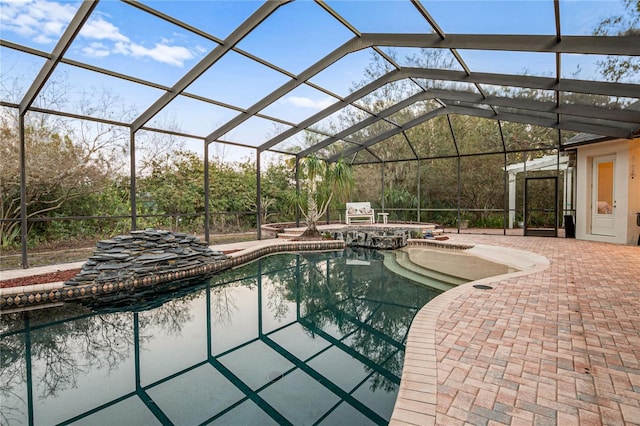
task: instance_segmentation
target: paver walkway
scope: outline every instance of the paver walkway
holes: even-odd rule
[[[469,284],[444,298],[445,302],[432,308],[432,326],[425,322],[413,324],[420,329],[410,335],[403,379],[409,378],[410,389],[401,390],[392,424],[485,425],[640,425],[640,247],[616,245],[558,238],[516,237],[481,235],[449,235],[451,242],[496,245],[534,252],[550,260],[549,268],[537,273],[494,281],[491,290],[475,289]],[[411,336],[422,349],[413,352],[422,357],[424,367],[433,352],[437,371],[435,378],[412,359]],[[434,337],[434,351],[430,352],[430,336]]]

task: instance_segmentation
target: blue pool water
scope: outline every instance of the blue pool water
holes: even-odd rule
[[[254,425],[348,425],[388,423],[398,391],[407,333],[417,311],[440,292],[391,273],[383,264],[383,256],[375,251],[345,251],[327,253],[274,255],[224,273],[198,285],[140,299],[120,307],[69,305],[43,310],[3,315],[0,331],[0,424],[23,424],[150,425],[157,424],[195,425],[204,424]]]

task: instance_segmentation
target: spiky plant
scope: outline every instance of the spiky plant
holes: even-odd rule
[[[340,201],[346,201],[354,185],[352,168],[341,159],[334,163],[328,163],[314,155],[310,155],[300,161],[300,180],[301,191],[298,206],[307,223],[307,228],[301,236],[305,238],[320,238],[321,236],[317,228],[317,223],[326,213],[334,197]]]

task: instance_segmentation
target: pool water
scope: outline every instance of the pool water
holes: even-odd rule
[[[409,326],[417,311],[440,292],[392,273],[384,265],[381,252],[344,250],[339,252],[273,255],[224,273],[195,286],[139,300],[125,307],[72,305],[3,316],[0,331],[0,424],[175,425],[221,424],[238,425],[348,425],[388,423],[396,399]]]

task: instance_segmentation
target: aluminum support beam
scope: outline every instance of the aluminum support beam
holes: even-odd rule
[[[296,157],[295,160],[295,178],[296,200],[300,200],[300,158]],[[300,227],[300,210],[296,201],[295,207],[296,215],[295,213],[296,227]]]
[[[221,39],[213,35],[173,17],[148,6],[136,0],[120,0],[131,6],[139,9],[154,16],[170,23],[192,33],[196,34],[201,37],[208,39],[222,46],[225,42]],[[293,78],[293,74],[261,58],[243,50],[233,47],[231,50],[245,57],[260,63],[276,71]]]
[[[559,123],[555,119],[510,113],[499,113],[498,115],[485,117],[499,120],[515,122],[534,125],[561,130],[566,130],[590,133],[617,138],[632,138],[632,128],[621,127],[617,127],[573,121],[566,119]],[[468,110],[473,108],[464,108]]]
[[[380,163],[381,167],[381,208],[383,213],[385,213],[385,198],[384,194],[386,192],[384,191],[385,187],[385,162],[383,161]],[[375,216],[374,219],[375,221]]]
[[[617,128],[565,120],[559,123],[554,119],[550,119],[541,117],[507,113],[502,113],[496,114],[491,111],[479,108],[464,107],[458,106],[446,106],[448,107],[432,111],[410,121],[399,128],[390,130],[366,141],[360,145],[347,149],[340,154],[330,157],[328,161],[335,161],[341,157],[347,157],[359,150],[364,149],[409,129],[438,116],[448,114],[457,114],[474,116],[491,119],[529,124],[557,129],[591,133],[620,138],[632,138],[632,129]]]
[[[390,162],[398,163],[411,162],[418,160],[431,160],[452,159],[470,157],[479,157],[489,155],[494,155],[503,154],[503,151],[494,151],[490,152],[482,152],[466,154],[456,154],[433,156],[422,156],[416,159],[414,158],[404,158],[394,160]],[[534,148],[518,149],[511,149],[506,151],[506,154],[519,154],[532,152],[537,153],[544,150],[555,150],[557,146],[553,145],[551,146],[547,146]],[[376,165],[384,160],[381,159],[375,159],[378,161],[372,161],[352,162],[352,164],[361,165]],[[575,146],[573,143],[571,147]]]
[[[412,3],[423,17],[432,27],[437,35],[443,40],[447,37],[444,32],[439,26],[420,1],[416,0],[411,0]],[[462,57],[456,49],[449,49],[451,53],[466,73],[469,75],[471,74],[471,70],[465,62]],[[484,96],[485,94],[481,86],[476,83],[476,89]]]
[[[456,151],[457,169],[457,233],[460,234],[461,216],[461,159],[457,140],[449,114],[447,114],[447,120],[454,145]]]
[[[493,96],[485,97],[479,94],[435,89],[431,89],[426,92],[421,92],[410,97],[381,112],[377,116],[366,119],[304,150],[297,154],[298,157],[304,157],[352,134],[374,123],[380,119],[387,117],[418,101],[429,99],[438,99],[448,104],[452,101],[460,101],[492,106],[506,107],[529,111],[535,111],[553,114],[558,114],[632,123],[640,123],[640,111],[627,109],[622,110],[594,107],[593,106],[564,104],[557,107],[555,102],[544,102],[527,99],[498,97]],[[621,134],[629,130],[625,127],[620,127]],[[525,116],[527,114],[516,114]],[[537,116],[532,116],[533,120]],[[588,126],[592,125],[583,123]],[[576,125],[581,125],[575,122]]]
[[[417,222],[421,224],[421,163],[419,159],[417,161],[417,172],[416,170],[417,176]]]
[[[402,126],[396,129],[392,129],[373,138],[360,145],[348,149],[339,154],[330,157],[327,161],[332,162],[336,161],[341,157],[345,158],[358,151],[369,147],[394,135],[402,132],[438,116],[445,115],[451,112],[451,110],[447,108],[440,108],[430,112],[414,119],[406,123]]]
[[[429,24],[440,39],[445,39],[446,37],[444,32],[434,19],[428,12],[421,2],[417,0],[411,0],[411,2],[418,11]]]
[[[556,35],[523,35],[501,34],[448,34],[443,38],[437,34],[413,34],[363,33],[361,37],[364,47],[382,46],[427,48],[464,49],[561,53],[608,55],[619,55],[640,56],[640,36],[563,36],[560,41]]]
[[[420,92],[378,113],[377,116],[373,116],[361,121],[350,127],[341,131],[333,136],[326,139],[302,151],[297,154],[298,157],[304,157],[325,147],[330,145],[335,142],[370,125],[399,111],[419,101],[428,99],[434,97],[428,92]]]
[[[257,225],[256,234],[256,239],[261,241],[261,228],[262,224],[261,209],[262,208],[261,203],[262,190],[261,187],[261,152],[258,148],[256,151],[256,204],[257,214],[256,221]]]
[[[437,98],[447,103],[447,101],[460,101],[491,106],[504,107],[548,113],[553,114],[559,114],[626,122],[631,123],[640,123],[640,110],[624,109],[612,109],[587,105],[569,104],[562,104],[558,106],[555,101],[540,101],[523,98],[511,98],[495,96],[487,96],[486,98],[479,94],[455,91],[435,89],[430,89],[428,98]]]
[[[21,248],[21,262],[24,269],[28,268],[28,257],[27,250],[28,238],[27,231],[28,227],[27,204],[27,188],[26,165],[26,140],[25,119],[25,115],[20,114],[18,115],[19,137],[19,154],[20,176],[20,214]]]
[[[172,87],[170,91],[164,94],[132,123],[131,128],[133,131],[137,131],[177,96],[181,94],[185,89],[227,53],[238,43],[270,15],[278,8],[290,0],[267,1],[253,14],[239,26],[224,40],[224,44],[215,48],[188,72]],[[209,142],[216,138],[212,138]]]
[[[356,28],[343,17],[339,14],[336,11],[326,4],[324,0],[315,0],[317,4],[321,7],[335,19],[338,21],[350,31],[354,34],[359,37],[361,35],[360,31]]]
[[[130,198],[131,230],[133,231],[137,230],[137,205],[136,166],[136,132],[130,129]]]
[[[120,73],[78,61],[66,58],[61,58],[60,63],[77,67],[86,70],[146,86],[166,92],[170,92],[172,88],[157,83],[145,80],[125,74]],[[180,94],[185,97],[236,111],[240,113],[246,113],[246,110],[237,106],[222,102],[184,91]],[[19,45],[9,41],[0,39],[0,46],[27,53],[43,58],[50,59],[51,55],[49,53]],[[278,118],[256,113],[254,116],[281,123],[288,126],[295,126],[295,124]],[[239,49],[231,49],[271,68],[275,66],[273,66]],[[311,86],[318,90],[323,91],[329,95],[335,97],[335,95],[319,86],[308,83]],[[283,70],[278,69],[276,70],[289,76],[291,74]],[[199,139],[204,138],[203,135],[194,136]],[[252,146],[246,146],[250,148],[255,148]],[[130,126],[131,122],[125,125]],[[32,107],[31,110],[36,111]]]
[[[210,205],[210,169],[209,148],[209,144],[205,144],[203,140],[204,162],[204,228],[205,240],[207,244],[211,244],[210,233],[211,212]]]
[[[20,103],[19,110],[19,115],[24,115],[30,107],[42,89],[69,47],[97,5],[98,0],[84,0],[54,48],[49,59],[45,63],[36,77]]]
[[[222,136],[231,130],[258,113],[260,111],[294,89],[303,84],[309,79],[346,55],[351,52],[358,49],[359,45],[357,37],[348,41],[301,73],[296,78],[289,81],[275,90],[252,106],[248,108],[246,112],[235,117],[223,125],[207,136],[207,142],[211,142]],[[261,150],[267,149],[262,145]]]
[[[32,106],[29,111],[64,117],[72,118],[80,120],[84,120],[124,127],[130,127],[129,123],[120,122],[86,115],[57,111],[49,109],[34,107]],[[200,140],[204,139],[202,135],[196,135],[156,128],[148,127],[145,126],[140,129],[141,130],[181,137]],[[255,149],[255,147],[250,145],[227,141],[222,142],[223,143],[234,146],[245,148]],[[17,108],[16,105],[0,101],[0,106],[6,106],[12,108]]]
[[[636,98],[640,98],[640,84],[634,84],[568,79],[563,79],[559,82],[553,77],[543,77],[520,75],[485,73],[473,73],[469,75],[462,71],[457,71],[437,69],[415,68],[406,67],[401,70],[410,77],[459,82],[486,84],[501,86],[510,86],[546,90],[595,94]]]
[[[403,71],[392,71],[345,97],[343,101],[339,101],[299,123],[297,127],[292,128],[267,141],[260,146],[260,150],[266,150],[305,129],[342,108],[390,82],[407,77]]]
[[[152,82],[128,75],[109,70],[72,59],[66,58],[60,58],[59,63],[74,66],[79,68],[122,79],[128,81],[166,91],[170,90],[170,88],[154,82]],[[47,52],[18,44],[4,39],[0,39],[0,46],[39,57],[44,58],[48,60],[52,59],[52,54]]]
[[[474,73],[468,76],[465,72],[446,70],[414,68],[404,68],[400,70],[392,71],[346,97],[343,102],[336,103],[300,123],[295,127],[286,131],[266,142],[259,149],[266,150],[318,122],[352,102],[388,83],[406,78],[421,78],[465,82],[476,84],[486,84],[521,87],[546,90],[553,90],[640,98],[640,85],[564,79],[559,82],[554,78],[484,73]],[[476,94],[436,89],[430,89],[425,93],[432,93],[435,100],[444,97],[484,104],[491,106],[501,106],[545,112],[590,117],[606,118],[637,123],[639,115],[636,111],[626,110],[617,110],[577,105],[559,105],[524,99],[512,99],[490,96],[486,98]],[[628,137],[630,130],[614,127],[612,132],[607,131],[603,133],[603,129],[599,126],[600,130],[594,133],[617,137]],[[321,142],[319,148],[309,147],[311,153],[340,139],[336,135],[334,140],[328,139]],[[367,125],[387,116],[383,112],[368,120]],[[566,130],[587,131],[589,125],[585,124],[582,128],[574,126]],[[343,138],[352,132],[343,131],[338,134]],[[353,131],[361,129],[354,126]],[[533,121],[538,117],[532,116]]]
[[[507,176],[506,172],[503,175],[503,235],[506,235],[506,227],[508,214],[507,183]],[[503,129],[502,126],[501,121],[497,121],[498,126],[503,149],[504,169],[506,171],[508,165],[507,150],[507,146],[505,142]]]
[[[632,128],[617,127],[566,120],[564,120],[559,124],[555,118],[546,118],[542,117],[511,113],[501,113],[495,114],[490,111],[477,108],[458,106],[447,106],[451,113],[475,116],[491,119],[536,125],[538,126],[563,130],[567,130],[597,134],[619,138],[632,138]]]
[[[402,134],[407,144],[411,150],[415,158],[417,159],[419,156],[414,147],[412,143],[407,135],[405,131],[402,131]]]

